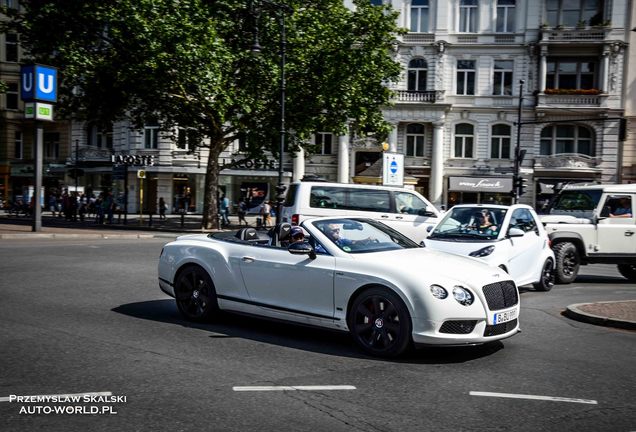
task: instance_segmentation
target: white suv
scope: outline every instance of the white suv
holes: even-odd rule
[[[555,260],[554,252],[550,249],[548,236],[536,213],[530,206],[519,204],[510,206],[494,205],[467,204],[453,206],[423,242],[427,248],[474,257],[505,270],[515,281],[518,286],[533,284],[537,291],[549,291],[554,283],[553,271]]]
[[[575,280],[580,264],[599,263],[617,264],[619,272],[631,281],[636,281],[636,221],[634,214],[636,199],[636,184],[594,184],[592,185],[570,185],[562,189],[553,201],[548,210],[549,214],[540,216],[552,242],[556,258],[556,281],[562,283],[569,283]]]

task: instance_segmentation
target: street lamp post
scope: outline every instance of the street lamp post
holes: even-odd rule
[[[521,192],[521,179],[520,170],[522,161],[526,152],[521,150],[520,145],[521,128],[522,124],[521,121],[523,98],[523,86],[525,82],[524,80],[520,80],[519,84],[519,101],[517,114],[516,133],[516,140],[514,164],[513,183],[513,188],[512,192],[514,204],[518,203]]]
[[[280,94],[280,138],[278,164],[278,183],[276,187],[276,225],[281,224],[281,217],[282,207],[285,197],[286,186],[283,182],[283,156],[286,138],[285,112],[286,90],[285,64],[286,60],[286,36],[285,13],[290,13],[294,10],[287,5],[266,0],[259,0],[261,5],[271,8],[276,11],[278,16],[280,29],[280,84],[279,88]],[[258,24],[258,19],[260,15],[260,10],[256,14],[256,22],[254,36],[254,42],[251,48],[252,54],[260,54],[262,50],[258,38],[259,33]]]

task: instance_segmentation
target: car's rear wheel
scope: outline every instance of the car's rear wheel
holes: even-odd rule
[[[375,356],[386,357],[395,357],[405,352],[412,342],[412,324],[410,315],[404,302],[394,293],[386,289],[377,287],[366,290],[356,297],[349,312],[349,326],[351,334],[358,345],[366,352]]]
[[[177,306],[181,314],[187,319],[192,321],[201,322],[211,319],[218,310],[218,306],[215,289],[212,281],[208,273],[202,267],[191,265],[180,271],[175,282],[175,297]]]
[[[580,257],[576,247],[573,243],[567,242],[563,242],[554,246],[554,251],[556,259],[556,269],[555,273],[557,283],[568,284],[574,281],[577,277],[580,265]]]
[[[618,264],[618,269],[621,274],[622,275],[628,279],[633,282],[636,282],[636,264],[620,264],[619,266]]]
[[[547,259],[544,263],[542,269],[540,280],[536,283],[532,284],[537,291],[544,291],[546,292],[551,290],[554,284],[554,278],[553,263],[551,259]]]

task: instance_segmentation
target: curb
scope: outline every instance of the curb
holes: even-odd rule
[[[158,237],[165,237],[163,236],[157,236],[153,234],[129,234],[95,233],[72,234],[66,233],[11,233],[9,234],[0,234],[0,239],[148,239]],[[173,234],[166,237],[175,237]]]
[[[577,304],[568,305],[564,313],[565,315],[575,320],[592,324],[631,330],[636,330],[636,321],[625,320],[621,320],[603,316],[595,315],[581,310],[582,306],[593,304],[594,303],[581,303]],[[616,302],[601,302],[604,303],[618,303]]]

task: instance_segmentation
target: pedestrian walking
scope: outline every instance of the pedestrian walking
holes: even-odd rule
[[[57,216],[56,215],[57,209],[57,199],[55,193],[51,193],[48,201],[49,209],[51,212],[53,217]]]
[[[230,221],[228,216],[230,203],[229,199],[224,195],[222,195],[220,202],[220,206],[221,222],[222,226],[227,227],[230,223]]]
[[[244,222],[246,226],[249,225],[245,217],[246,215],[247,209],[247,205],[244,199],[241,199],[238,204],[237,215],[238,213],[238,219],[239,227]]]
[[[261,212],[262,222],[264,227],[270,227],[271,225],[271,213],[272,209],[271,205],[269,201],[264,201],[261,207]]]
[[[159,205],[159,214],[160,220],[162,220],[166,219],[166,211],[168,206],[163,197],[160,197],[158,207]]]

